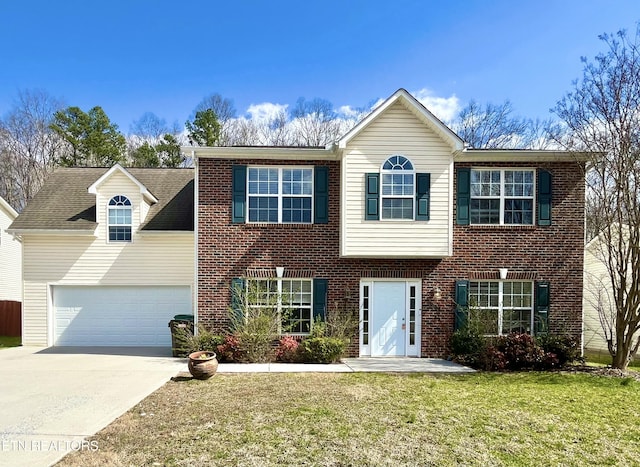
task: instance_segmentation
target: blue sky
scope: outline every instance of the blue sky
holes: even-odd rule
[[[344,106],[361,107],[388,96],[401,87],[419,95],[443,119],[470,101],[500,103],[509,98],[519,116],[548,118],[550,109],[582,73],[581,55],[591,58],[605,47],[596,36],[624,28],[633,34],[640,19],[640,3],[636,0],[490,0],[391,0],[387,1],[335,0],[262,1],[258,0],[126,1],[21,0],[0,2],[0,115],[8,111],[19,90],[40,88],[86,111],[99,104],[124,133],[144,112],[151,111],[170,122],[184,123],[201,98],[214,92],[233,100],[239,115],[245,115],[249,106],[266,103],[294,105],[298,97],[328,99],[337,108]]]

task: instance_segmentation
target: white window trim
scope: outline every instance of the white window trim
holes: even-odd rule
[[[301,224],[306,225],[313,224],[314,218],[314,200],[315,188],[314,184],[315,174],[313,166],[248,166],[246,178],[246,197],[245,201],[246,211],[246,216],[245,221],[249,224]],[[249,187],[249,173],[251,169],[278,169],[278,194],[250,194]],[[272,197],[278,199],[278,222],[260,221],[249,221],[249,199],[252,197]],[[311,194],[287,195],[283,195],[283,170],[297,170],[311,170]],[[311,222],[283,222],[283,198],[292,198],[290,197],[307,198],[311,198]]]
[[[412,160],[402,154],[392,154],[381,164],[379,174],[380,172],[380,184],[379,191],[380,195],[379,206],[379,220],[386,222],[408,222],[415,221],[416,199],[416,173],[415,166]],[[401,174],[406,175],[410,174],[412,177],[413,194],[409,195],[383,195],[383,188],[384,184],[383,179],[385,174]],[[385,218],[384,216],[383,203],[384,199],[410,199],[412,202],[412,218]],[[389,159],[396,156],[399,156],[404,158],[411,164],[412,168],[411,170],[404,169],[400,170],[383,169],[383,167]]]
[[[297,336],[306,336],[310,335],[313,329],[314,320],[313,309],[313,279],[299,278],[249,278],[247,281],[247,287],[245,287],[245,300],[249,307],[256,308],[262,306],[258,304],[250,304],[247,295],[250,289],[249,283],[254,282],[262,282],[260,281],[276,282],[277,286],[276,295],[277,293],[277,310],[280,317],[278,331],[280,335]],[[282,313],[283,307],[282,303],[283,289],[283,281],[302,281],[310,283],[310,304],[308,307],[310,311],[310,322],[309,333],[283,332],[282,327]],[[292,306],[288,308],[303,308],[300,306]]]
[[[498,312],[498,334],[488,334],[485,336],[492,337],[506,335],[502,333],[504,309],[504,283],[527,283],[531,284],[531,292],[530,299],[531,307],[512,307],[508,310],[531,310],[531,315],[529,325],[529,330],[528,334],[533,335],[534,325],[535,305],[534,301],[535,289],[535,285],[533,281],[519,280],[474,280],[470,282],[469,288],[472,283],[498,283],[498,304],[497,308]],[[497,307],[487,306],[485,307],[477,305],[472,305],[479,310],[495,310]]]
[[[114,195],[108,199],[107,203],[106,222],[107,227],[106,230],[106,235],[107,243],[114,243],[123,244],[133,243],[133,204],[128,196],[124,195]],[[115,210],[119,211],[129,209],[131,213],[131,224],[110,224],[110,214],[111,210]],[[130,234],[131,238],[130,240],[111,240],[110,231],[110,227],[129,227],[131,230]],[[128,200],[130,204],[129,206],[117,206],[119,205],[112,206],[109,204],[113,198],[117,197],[119,196]]]
[[[529,167],[522,168],[514,167],[506,167],[502,168],[494,167],[472,167],[470,172],[479,171],[500,171],[500,196],[473,196],[470,192],[470,203],[475,199],[499,199],[500,203],[499,224],[483,223],[475,223],[471,222],[471,207],[469,205],[470,225],[492,226],[493,225],[516,226],[532,226],[536,224],[537,189],[536,180],[536,169]],[[505,191],[504,187],[505,183],[504,171],[527,171],[533,173],[533,178],[532,196],[505,196]],[[504,222],[505,206],[505,198],[512,199],[518,199],[527,200],[531,199],[532,203],[532,222],[529,224],[508,224]]]

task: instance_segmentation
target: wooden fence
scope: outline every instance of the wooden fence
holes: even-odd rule
[[[21,302],[11,301],[0,301],[0,336],[21,337],[21,316],[22,306]]]

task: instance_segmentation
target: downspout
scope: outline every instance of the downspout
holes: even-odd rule
[[[194,271],[193,296],[194,332],[197,336],[198,330],[198,270],[198,229],[199,207],[199,175],[198,160],[195,153],[195,150],[192,150],[192,158],[194,165],[194,243]]]

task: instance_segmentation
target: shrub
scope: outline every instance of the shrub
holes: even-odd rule
[[[505,369],[508,363],[504,353],[494,346],[493,345],[489,345],[478,354],[474,368],[489,371],[500,371]]]
[[[536,337],[536,342],[541,346],[545,353],[551,354],[556,358],[554,359],[549,356],[549,363],[545,366],[550,367],[561,367],[580,358],[580,343],[577,338],[569,335],[560,335],[544,334]],[[550,363],[555,360],[555,363]]]
[[[487,346],[487,339],[475,328],[466,326],[453,333],[451,340],[451,345],[453,360],[461,364],[477,368]]]
[[[293,363],[301,361],[301,356],[299,351],[300,347],[298,340],[291,336],[283,336],[280,340],[276,349],[275,353],[277,361]]]
[[[486,347],[486,338],[478,332],[478,331],[468,327],[463,327],[453,333],[451,340],[451,346],[453,355],[457,356],[468,355],[476,355],[483,351]]]
[[[257,286],[253,285],[245,289],[237,288],[232,289],[235,304],[229,311],[229,317],[231,324],[231,332],[237,340],[232,344],[237,347],[235,351],[228,351],[235,356],[233,361],[260,362],[268,362],[273,360],[274,352],[272,344],[278,339],[281,323],[286,320],[286,316],[282,316],[278,306],[277,296],[266,296]],[[251,305],[257,303],[261,304],[259,306]]]
[[[330,363],[337,362],[344,353],[346,349],[346,342],[342,339],[331,337],[310,337],[302,341],[301,345],[302,349],[301,354],[303,362],[314,363]]]
[[[242,348],[240,340],[238,336],[230,334],[224,337],[222,344],[218,345],[216,349],[217,357],[218,361],[223,362],[241,362],[246,361],[246,356],[244,351]]]
[[[537,369],[541,368],[545,357],[545,352],[537,345],[535,340],[531,335],[523,333],[512,333],[505,336],[500,336],[497,341],[496,346],[497,350],[503,353],[506,363],[506,368],[510,370]]]
[[[193,352],[200,351],[216,351],[217,347],[223,342],[223,337],[212,333],[203,326],[199,324],[197,334],[195,335],[187,328],[178,328],[174,330],[177,347],[185,356]]]

